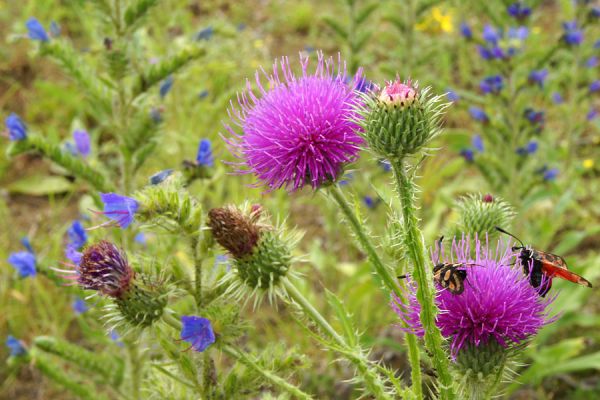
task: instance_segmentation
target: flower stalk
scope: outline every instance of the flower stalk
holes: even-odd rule
[[[408,255],[413,264],[413,270],[412,274],[417,284],[417,298],[421,308],[420,316],[425,332],[424,338],[426,346],[432,355],[433,363],[439,377],[440,387],[440,394],[442,399],[450,399],[455,397],[452,387],[452,378],[450,374],[448,358],[442,347],[443,339],[440,331],[436,324],[437,307],[434,302],[434,294],[430,283],[432,277],[427,265],[423,237],[419,229],[414,202],[415,192],[414,184],[407,174],[405,163],[403,159],[391,161],[400,198],[404,225],[406,245]]]

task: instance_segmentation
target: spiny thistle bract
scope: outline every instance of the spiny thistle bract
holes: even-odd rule
[[[459,214],[459,219],[451,235],[457,237],[463,234],[473,236],[484,237],[487,235],[493,237],[497,236],[496,226],[505,227],[509,226],[515,215],[514,208],[507,202],[498,196],[475,194],[469,194],[458,201],[456,206]]]
[[[242,129],[243,133],[239,134],[229,125],[224,125],[232,136],[225,139],[230,149],[240,160],[241,173],[252,173],[271,190],[283,187],[293,192],[309,183],[315,189],[328,182],[335,180],[342,175],[344,166],[357,158],[362,140],[356,133],[360,128],[355,121],[360,118],[352,108],[361,102],[355,89],[361,81],[361,71],[348,83],[345,64],[339,56],[336,64],[332,58],[325,58],[320,51],[315,72],[311,75],[308,70],[308,57],[301,57],[302,75],[297,77],[293,72],[288,57],[274,62],[272,75],[265,75],[266,83],[261,82],[261,73],[256,72],[256,94],[248,80],[245,92],[238,95],[239,110],[232,105],[229,113],[233,123]]]
[[[209,212],[209,225],[216,241],[233,255],[233,266],[235,273],[235,280],[230,273],[224,278],[231,283],[229,291],[234,293],[236,297],[243,297],[249,294],[262,294],[267,293],[270,299],[280,287],[281,280],[294,273],[289,270],[293,261],[291,250],[297,241],[297,237],[286,235],[280,227],[272,227],[267,221],[268,217],[260,206],[246,204],[241,208],[230,206],[214,209]],[[260,301],[260,295],[255,301]]]
[[[387,83],[385,87],[378,93],[372,91],[361,95],[364,102],[357,103],[355,109],[359,117],[354,120],[363,129],[357,131],[366,141],[371,151],[380,157],[391,160],[398,160],[418,152],[434,138],[439,134],[441,116],[450,103],[442,103],[442,96],[431,96],[429,87],[421,90],[409,81],[403,83],[398,79]]]

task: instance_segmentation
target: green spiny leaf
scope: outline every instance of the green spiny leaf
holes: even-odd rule
[[[124,15],[125,24],[130,28],[139,22],[147,13],[150,9],[158,4],[159,0],[136,0],[126,8]]]
[[[347,31],[334,17],[330,16],[325,16],[324,18],[323,16],[323,21],[332,29],[342,38],[346,40],[347,40],[348,36],[348,32]]]

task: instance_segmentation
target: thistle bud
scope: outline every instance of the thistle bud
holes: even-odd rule
[[[496,226],[509,226],[509,224],[515,216],[514,208],[500,197],[488,194],[483,196],[479,194],[475,195],[472,194],[462,198],[456,205],[459,216],[459,220],[452,233],[459,237],[463,234],[484,238],[487,233],[490,237],[497,235]]]
[[[392,82],[388,82],[378,95],[372,92],[363,95],[363,102],[355,107],[360,117],[354,121],[363,128],[359,132],[367,142],[371,150],[380,157],[391,160],[396,160],[418,152],[440,132],[440,118],[449,103],[441,103],[441,96],[429,96],[430,87],[420,90],[409,81],[403,82],[397,79]]]
[[[268,217],[260,205],[246,205],[242,209],[232,206],[212,209],[209,213],[209,225],[217,242],[231,253],[233,257],[233,268],[236,273],[230,290],[237,291],[238,297],[242,297],[248,289],[253,293],[271,293],[280,283],[281,279],[289,274],[293,258],[291,254],[292,239],[286,237],[281,229],[271,226],[265,221]]]

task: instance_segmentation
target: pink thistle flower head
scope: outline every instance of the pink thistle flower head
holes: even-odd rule
[[[403,82],[398,78],[394,81],[388,81],[386,85],[382,90],[378,97],[379,101],[389,105],[402,107],[411,105],[418,97],[417,88],[412,85],[410,80]]]
[[[435,249],[432,259],[438,262],[466,263],[467,277],[464,282],[465,289],[461,295],[455,295],[438,285],[436,303],[440,310],[437,319],[437,324],[443,336],[450,339],[451,352],[454,357],[465,347],[477,347],[494,342],[505,348],[520,344],[537,333],[545,325],[555,320],[548,315],[548,308],[553,299],[542,299],[518,267],[510,266],[515,255],[511,249],[510,243],[498,242],[495,253],[490,249],[487,242],[482,244],[476,237],[474,249],[471,248],[470,239],[464,238],[459,241],[453,241],[450,260],[439,256],[440,251]],[[420,319],[420,306],[416,298],[415,283],[411,281],[407,306],[396,299],[392,303],[392,307],[406,324],[408,330],[420,336],[424,334]]]
[[[232,136],[225,139],[229,148],[241,161],[239,173],[252,173],[271,190],[283,187],[292,192],[309,184],[315,189],[328,182],[336,180],[342,173],[344,165],[356,159],[363,141],[355,131],[361,129],[356,122],[360,117],[353,107],[361,103],[356,88],[362,81],[361,70],[348,83],[345,64],[338,55],[337,63],[318,52],[315,72],[309,73],[309,58],[300,56],[301,74],[295,75],[287,57],[275,62],[270,76],[263,70],[255,75],[255,89],[248,80],[246,90],[238,95],[239,108],[231,106],[229,114],[233,123],[244,131],[239,135],[230,124],[224,125]]]

